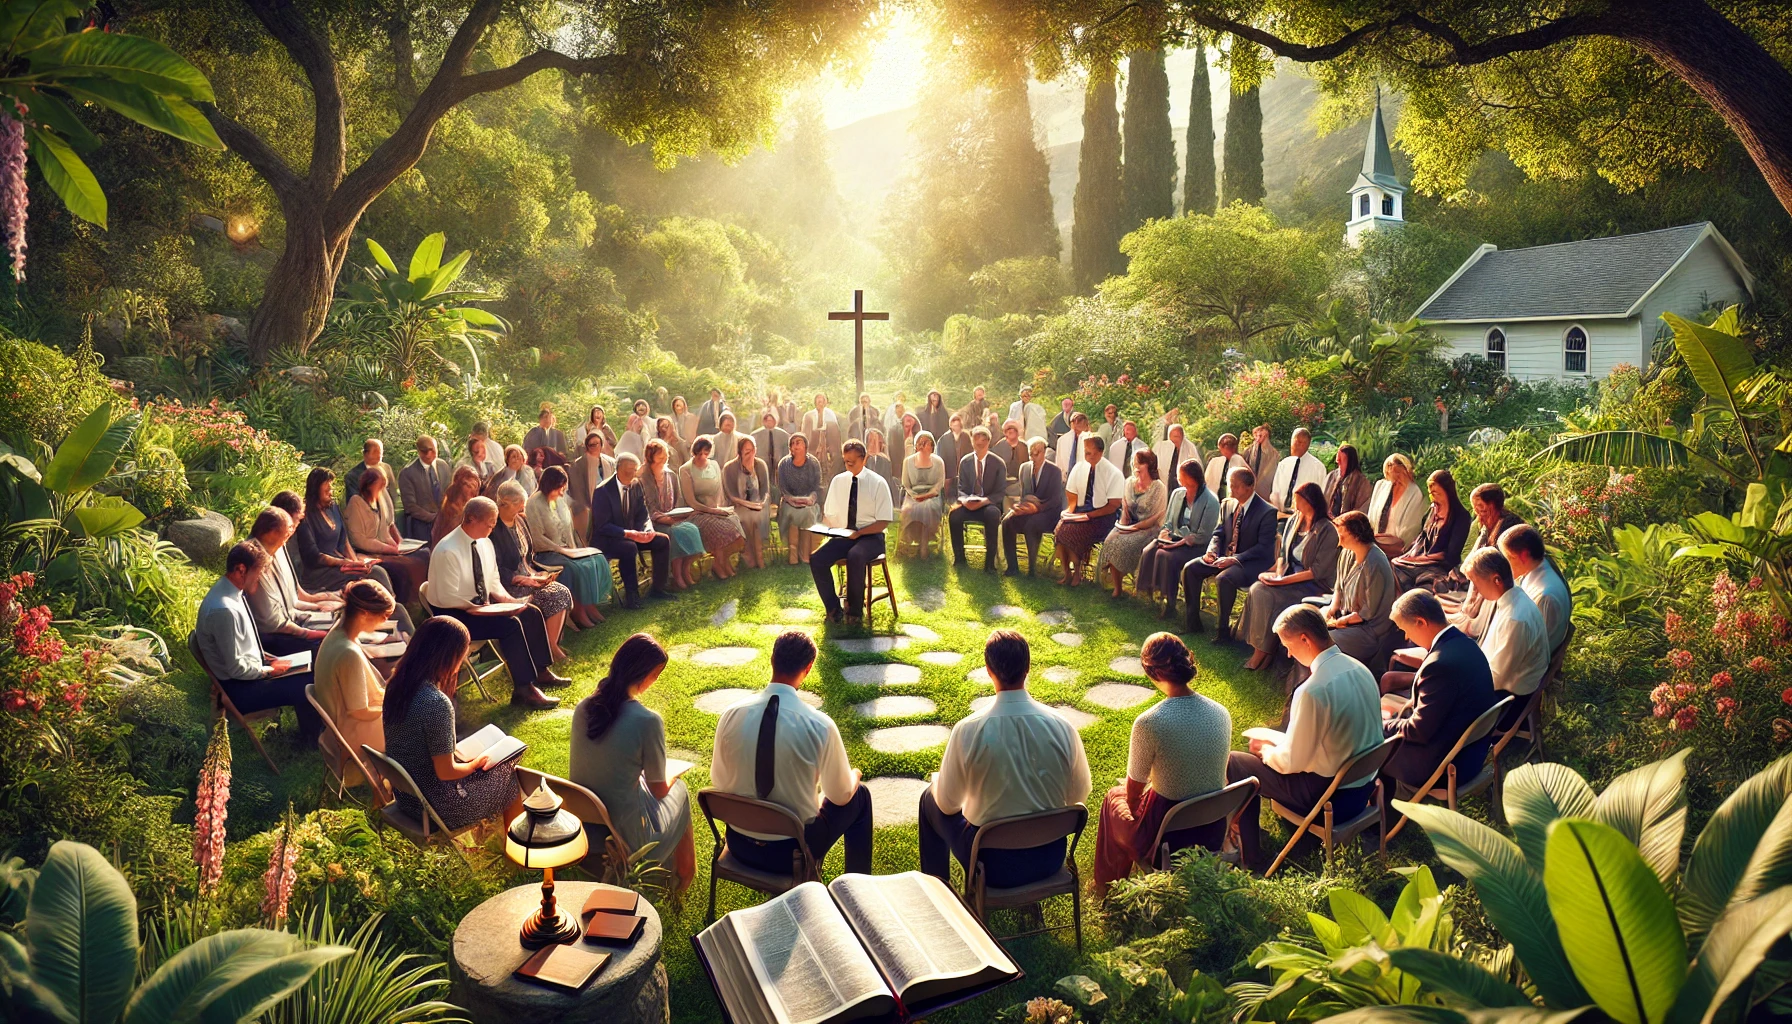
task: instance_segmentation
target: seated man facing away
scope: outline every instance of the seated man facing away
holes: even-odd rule
[[[1336,647],[1322,615],[1315,608],[1302,604],[1286,609],[1277,619],[1275,632],[1291,656],[1310,671],[1310,677],[1293,692],[1287,731],[1271,739],[1251,739],[1249,752],[1232,751],[1227,766],[1228,784],[1254,775],[1262,787],[1240,815],[1240,851],[1243,864],[1257,871],[1265,867],[1261,854],[1260,802],[1265,797],[1301,812],[1311,810],[1345,762],[1383,742],[1379,697],[1373,676],[1363,664]],[[1368,804],[1373,775],[1337,791],[1332,798],[1336,820],[1342,822],[1355,816]]]
[[[919,801],[921,870],[949,882],[952,855],[969,870],[970,851],[979,828],[990,821],[1081,804],[1090,792],[1092,778],[1078,730],[1050,708],[1033,700],[1025,689],[1031,656],[1026,640],[1014,630],[996,630],[985,643],[985,666],[997,690],[992,706],[954,725],[939,768]],[[1062,837],[1044,846],[1026,849],[983,851],[982,858],[990,887],[1007,889],[1050,877],[1064,865],[1068,841]]]
[[[1405,694],[1392,693],[1382,698],[1384,735],[1403,739],[1383,768],[1383,774],[1416,789],[1427,781],[1466,729],[1504,695],[1495,693],[1488,661],[1474,640],[1449,623],[1439,600],[1429,592],[1417,589],[1405,593],[1393,604],[1392,620],[1407,638],[1426,653],[1414,674],[1389,672],[1383,676],[1383,690],[1387,692],[1389,678],[1398,675],[1407,677],[1411,689]],[[1459,779],[1467,780],[1479,772],[1494,738],[1490,735],[1464,749],[1455,760]]]
[[[1572,610],[1571,590],[1547,556],[1541,535],[1532,527],[1523,524],[1502,533],[1498,542],[1499,550],[1506,556],[1518,587],[1531,598],[1542,614],[1546,628],[1548,648],[1552,655],[1566,638]]]
[[[1465,573],[1474,589],[1492,609],[1488,624],[1480,640],[1480,645],[1490,665],[1495,690],[1520,697],[1503,717],[1500,728],[1505,728],[1517,719],[1525,699],[1538,688],[1547,669],[1551,652],[1543,614],[1528,594],[1516,586],[1510,563],[1504,555],[1491,547],[1474,552],[1464,563]]]
[[[817,862],[824,860],[835,843],[845,838],[845,871],[870,873],[873,823],[871,794],[860,782],[860,773],[851,767],[837,726],[829,716],[802,703],[797,692],[812,669],[817,651],[813,640],[804,633],[789,630],[775,638],[771,659],[771,682],[755,696],[724,710],[717,725],[711,772],[714,786],[727,792],[784,806],[805,826],[804,844]],[[795,839],[754,834],[730,826],[726,834],[727,851],[751,869],[782,874],[790,872]]]
[[[462,524],[434,546],[430,561],[430,604],[440,613],[462,622],[473,641],[495,640],[513,683],[511,705],[529,708],[553,708],[560,700],[543,695],[538,687],[567,685],[571,680],[551,672],[551,647],[542,610],[505,590],[490,536],[497,524],[498,510],[492,499],[481,496],[467,501]],[[495,605],[505,605],[502,611],[486,610]]]
[[[259,544],[249,540],[233,546],[227,556],[225,573],[200,603],[195,630],[199,651],[207,666],[240,712],[248,713],[283,706],[293,706],[298,716],[301,746],[313,745],[322,727],[321,720],[304,696],[305,686],[314,680],[311,671],[292,672],[289,660],[271,656],[262,648],[256,624],[245,595],[263,584],[269,557]]]

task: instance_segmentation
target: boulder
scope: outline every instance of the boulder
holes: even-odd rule
[[[236,536],[233,523],[227,517],[205,509],[197,518],[171,521],[164,529],[164,538],[184,553],[195,564],[217,567],[221,565]]]

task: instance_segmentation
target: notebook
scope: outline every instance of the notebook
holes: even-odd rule
[[[552,945],[538,951],[514,972],[514,976],[577,994],[598,973],[610,958],[610,954],[590,951],[571,945]]]
[[[601,886],[592,891],[581,910],[581,916],[597,912],[634,915],[638,909],[640,900],[639,893],[629,890],[612,887]]]
[[[588,917],[583,938],[588,942],[612,944],[630,944],[640,935],[645,923],[645,917],[633,914],[609,913],[593,913]]]
[[[285,674],[305,672],[311,669],[313,661],[313,652],[309,650],[304,650],[292,654],[283,656],[279,659],[288,662],[290,666]]]

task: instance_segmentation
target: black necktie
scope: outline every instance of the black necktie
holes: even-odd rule
[[[1341,514],[1345,488],[1345,478],[1340,476],[1338,483],[1332,494],[1330,502],[1330,514],[1334,519]]]
[[[1088,472],[1083,502],[1084,510],[1093,511],[1093,500],[1095,489],[1097,464],[1093,463],[1085,463]]]
[[[1299,463],[1297,458],[1291,472],[1285,496],[1282,505],[1285,510],[1292,505],[1292,501],[1298,479]]]
[[[625,528],[630,528],[632,521],[629,516],[629,488],[618,481],[618,490],[619,494],[622,520]]]
[[[1393,487],[1391,485],[1380,516],[1376,532],[1380,534],[1387,533],[1394,497]]]
[[[983,462],[981,458],[975,459],[975,471],[976,475],[974,495],[981,498],[984,494],[983,481]]]
[[[1179,527],[1177,531],[1179,536],[1188,533],[1190,528],[1193,502],[1184,492],[1185,502],[1179,518]]]
[[[1227,555],[1235,555],[1238,548],[1241,521],[1247,507],[1247,503],[1240,502],[1233,518],[1231,526],[1231,534],[1228,544]]]
[[[778,724],[779,696],[774,694],[769,697],[761,718],[755,754],[755,788],[758,799],[765,800],[773,790],[775,778],[775,740]]]
[[[856,522],[858,507],[859,475],[854,475],[851,480],[848,502],[846,521],[846,529],[851,530],[857,530]]]
[[[435,467],[432,463],[431,465],[424,467],[432,485],[432,492],[438,508],[442,497],[442,486],[440,476],[436,471]]]
[[[470,548],[475,596],[475,604],[481,606],[487,604],[489,599],[487,586],[484,576],[482,559],[478,548],[479,540],[471,540]]]

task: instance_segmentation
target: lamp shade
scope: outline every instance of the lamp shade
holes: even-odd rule
[[[510,822],[506,833],[505,852],[509,859],[526,869],[550,869],[577,863],[585,857],[589,849],[583,822],[575,815],[563,809],[561,800],[543,780],[536,791],[525,800],[523,812]]]

